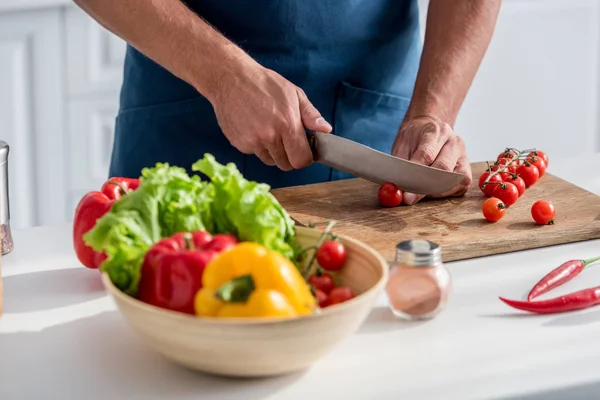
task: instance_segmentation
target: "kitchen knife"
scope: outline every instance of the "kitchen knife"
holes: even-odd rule
[[[329,133],[306,131],[315,162],[322,164],[370,181],[379,184],[387,182],[392,182],[402,190],[410,193],[426,195],[440,194],[446,192],[455,187],[464,179],[463,175],[427,166],[392,156],[348,139]]]

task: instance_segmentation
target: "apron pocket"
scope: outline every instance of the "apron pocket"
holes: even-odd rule
[[[234,162],[242,172],[244,165],[243,155],[232,146],[222,133],[215,116],[212,106],[208,100],[203,97],[196,98],[169,103],[125,110],[119,113],[116,119],[116,128],[109,176],[117,176],[138,177],[144,167],[152,167],[158,162],[167,163],[185,168],[191,174],[191,165],[206,153],[212,153],[220,163]]]
[[[336,102],[334,116],[334,131],[336,135],[355,141],[372,148],[387,153],[391,152],[391,147],[410,103],[410,99],[402,96],[359,88],[342,81]],[[332,180],[353,178],[354,176],[338,170],[332,170]]]

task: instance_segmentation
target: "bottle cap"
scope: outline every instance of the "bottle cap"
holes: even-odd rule
[[[401,242],[396,245],[396,264],[414,267],[429,267],[436,266],[442,263],[442,254],[441,247],[436,243],[420,239],[415,239]]]

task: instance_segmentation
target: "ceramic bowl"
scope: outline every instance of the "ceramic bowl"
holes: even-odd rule
[[[115,301],[119,310],[133,329],[146,344],[169,359],[186,367],[207,373],[236,377],[264,377],[284,374],[308,368],[332,349],[346,337],[354,333],[365,320],[383,289],[388,275],[388,264],[380,254],[365,244],[348,237],[339,236],[347,251],[347,261],[339,275],[343,284],[349,286],[358,295],[352,300],[323,309],[318,314],[292,319],[265,320],[200,318],[156,307],[140,301],[123,293],[113,285],[107,275],[103,275],[103,283]],[[298,227],[296,232],[299,243],[304,247],[316,244],[321,232],[315,229]]]

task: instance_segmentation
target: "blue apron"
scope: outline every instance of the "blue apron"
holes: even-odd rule
[[[266,68],[274,70],[304,90],[310,100],[334,128],[334,133],[388,153],[408,107],[416,77],[421,49],[417,0],[186,0],[187,5]],[[273,188],[350,178],[348,174],[318,164],[302,169],[287,172],[265,165],[255,155],[245,155],[236,150],[222,134],[210,103],[190,86],[133,48],[128,46],[125,60],[124,75],[110,168],[110,176],[138,177],[142,168],[164,162],[190,169],[191,164],[208,152],[213,154],[220,163],[234,162],[248,179],[269,183]]]

